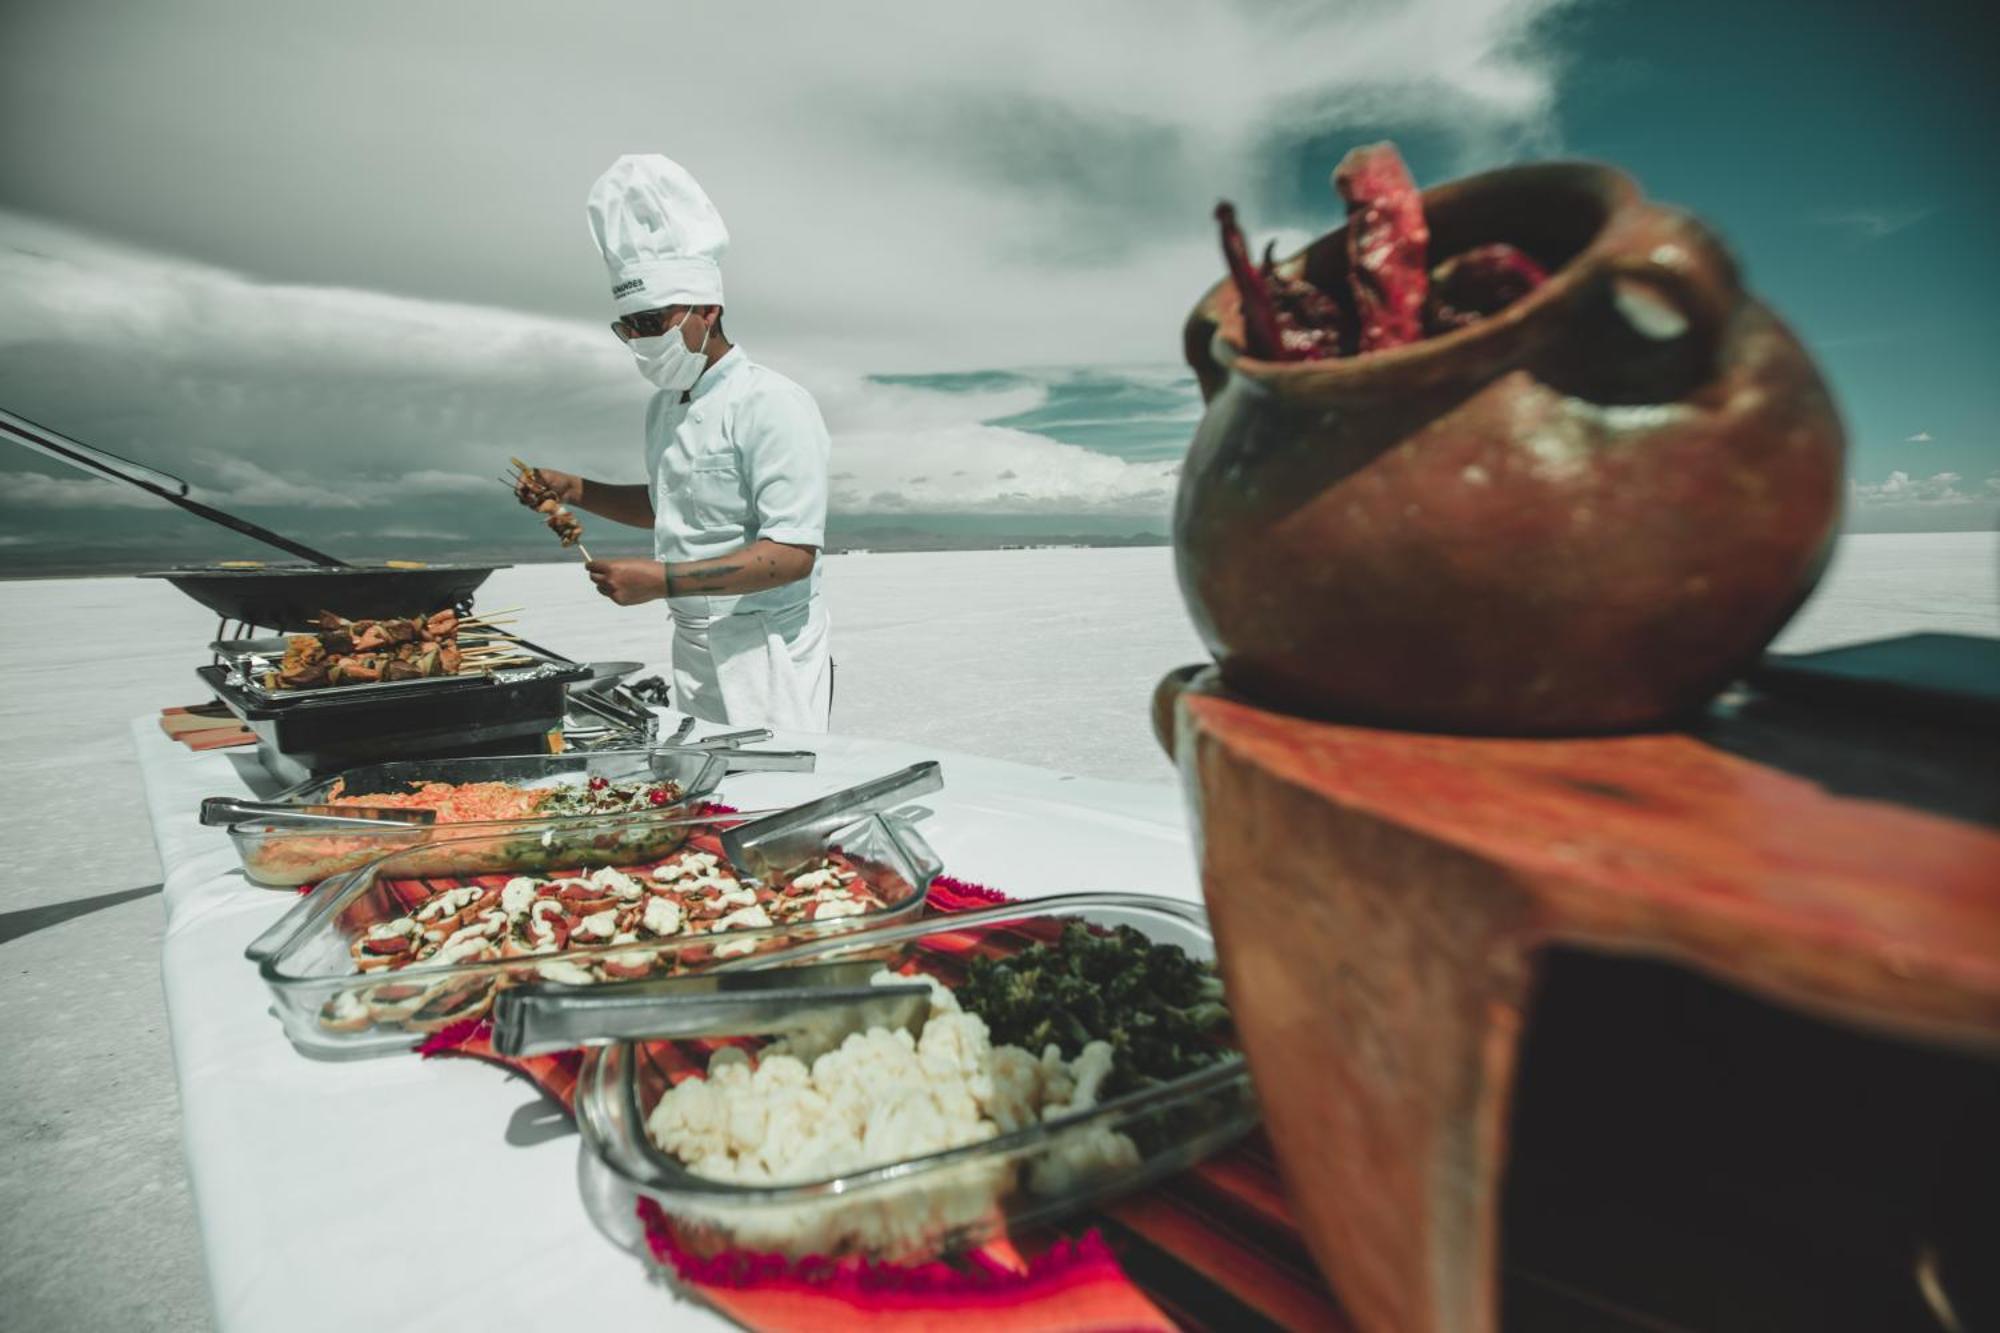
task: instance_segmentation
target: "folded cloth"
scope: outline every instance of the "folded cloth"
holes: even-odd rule
[[[860,1327],[895,1331],[939,1328],[969,1321],[980,1329],[1073,1331],[1213,1329],[1274,1326],[1351,1333],[1351,1325],[1327,1291],[1297,1233],[1266,1141],[1261,1134],[1138,1195],[1114,1200],[1080,1221],[1077,1239],[1041,1232],[993,1241],[954,1263],[879,1264],[855,1258],[792,1260],[777,1255],[741,1253],[705,1258],[683,1249],[668,1217],[651,1200],[641,1200],[639,1213],[652,1255],[705,1302],[749,1329],[799,1331]],[[442,1030],[416,1048],[423,1056],[456,1055],[481,1059],[520,1072],[572,1112],[582,1053],[570,1051],[519,1059],[498,1057],[490,1042],[490,1023],[479,1018]],[[927,897],[926,912],[951,913],[1011,901],[1003,892],[940,876]],[[714,1042],[649,1045],[677,1078],[703,1070]]]

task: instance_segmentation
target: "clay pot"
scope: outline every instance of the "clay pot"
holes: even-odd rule
[[[1631,179],[1601,165],[1553,164],[1498,170],[1425,193],[1435,259],[1493,240],[1516,244],[1552,270],[1549,282],[1496,316],[1448,335],[1365,357],[1310,363],[1267,363],[1243,355],[1239,295],[1227,278],[1199,301],[1186,326],[1186,353],[1208,405],[1183,471],[1173,527],[1180,582],[1192,619],[1234,690],[1281,709],[1428,729],[1546,735],[1647,727],[1695,710],[1756,656],[1813,587],[1829,552],[1839,513],[1844,435],[1834,406],[1807,353],[1771,313],[1742,291],[1733,261],[1712,234],[1688,216],[1644,201]],[[1282,267],[1330,290],[1346,284],[1345,229],[1325,235]]]

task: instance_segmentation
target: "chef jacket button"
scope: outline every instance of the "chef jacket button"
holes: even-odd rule
[[[697,410],[691,413],[692,420],[698,423],[703,420],[701,412]]]

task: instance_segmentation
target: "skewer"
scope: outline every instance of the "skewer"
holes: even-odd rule
[[[538,476],[535,470],[517,457],[510,456],[509,462],[519,470],[519,475],[512,481],[506,483],[510,489],[518,492],[520,485],[532,476]],[[594,558],[580,540],[574,544],[587,564],[594,562]],[[552,497],[552,493],[542,487],[542,494]]]
[[[506,615],[510,615],[525,610],[525,605],[484,612],[475,615],[461,617],[458,623],[462,624],[479,622]]]

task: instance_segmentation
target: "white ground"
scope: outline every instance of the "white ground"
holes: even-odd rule
[[[0,947],[0,1324],[11,1329],[199,1329],[208,1323],[197,1238],[181,1165],[177,1111],[158,988],[159,907],[150,895],[91,910],[91,900],[157,884],[159,875],[124,729],[129,717],[201,697],[192,674],[215,627],[209,614],[156,581],[108,579],[0,583],[0,721],[11,744],[0,759],[0,802],[12,823],[10,871],[0,882]],[[1146,704],[1161,673],[1202,655],[1180,606],[1166,549],[833,556],[825,572],[839,666],[835,721],[839,730],[985,754],[1096,776],[1169,783],[1173,775],[1150,738]],[[1847,539],[1823,587],[1776,645],[1793,651],[1923,629],[2000,635],[2000,534],[1870,535]],[[518,631],[574,656],[664,663],[666,627],[659,607],[622,611],[597,599],[575,566],[522,567],[497,574],[479,599],[484,607],[523,606]],[[82,911],[53,925],[23,913],[66,906]]]

